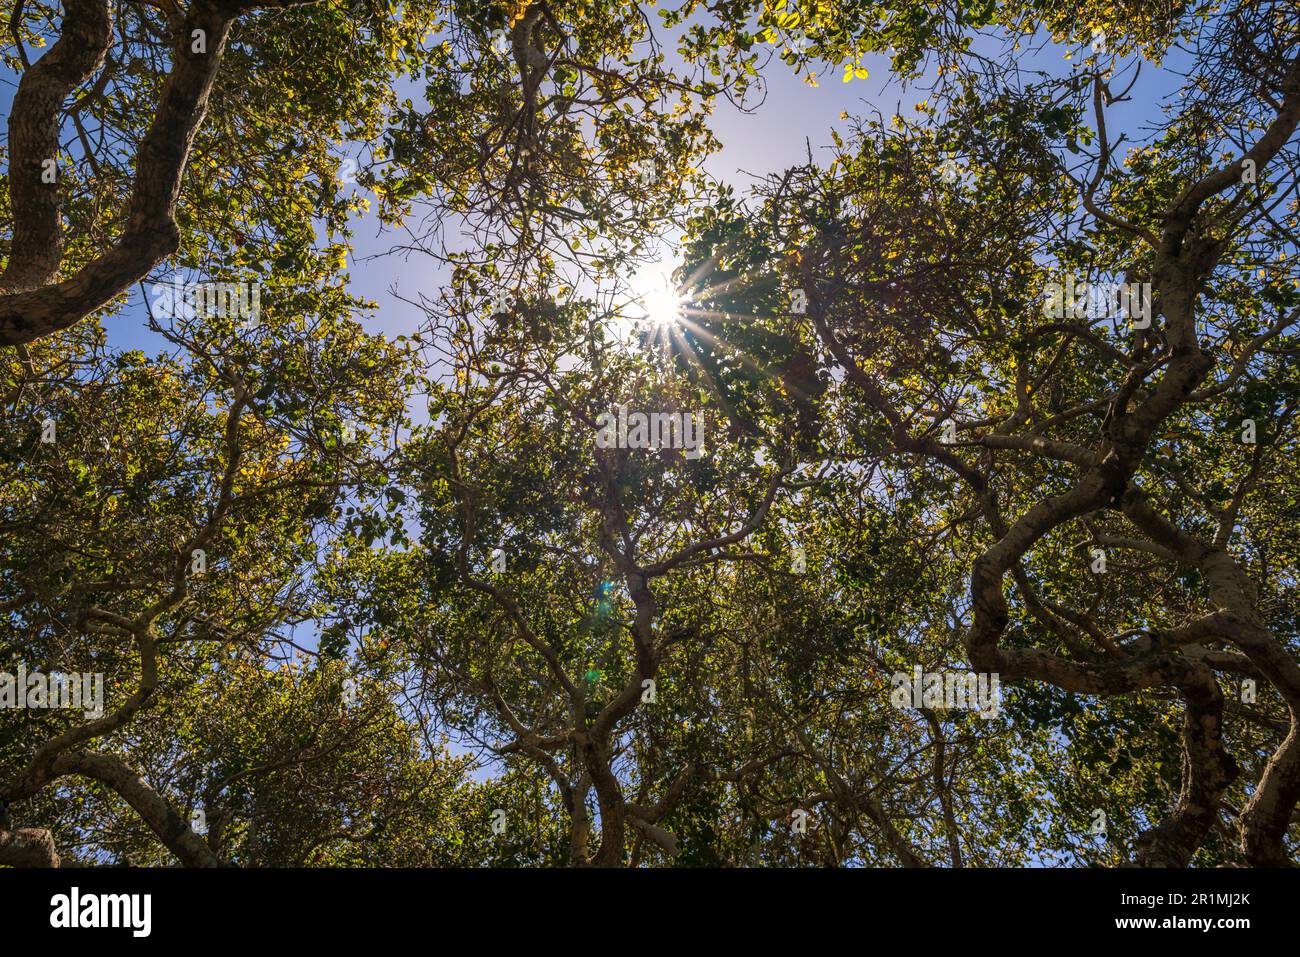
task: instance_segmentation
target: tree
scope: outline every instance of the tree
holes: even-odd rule
[[[208,267],[283,272],[310,260],[317,220],[344,241],[349,234],[348,216],[366,203],[349,192],[352,182],[375,188],[385,222],[399,223],[418,197],[431,198],[435,215],[467,215],[483,229],[514,231],[521,256],[576,241],[553,227],[581,224],[581,234],[607,242],[630,236],[629,218],[643,242],[647,216],[680,190],[693,158],[712,144],[699,112],[723,85],[682,81],[661,66],[662,57],[635,57],[632,46],[646,37],[644,18],[637,4],[580,5],[560,13],[541,3],[510,13],[473,4],[206,0],[189,4],[125,3],[116,22],[109,0],[82,0],[67,6],[54,46],[32,63],[26,49],[56,17],[46,4],[20,2],[14,7],[15,45],[6,65],[22,74],[9,119],[9,254],[0,282],[0,345],[28,344],[108,307],[161,263],[209,252]],[[398,94],[402,83],[419,78],[428,83],[423,107]],[[639,204],[632,210],[626,184],[643,178],[655,189],[636,188]],[[338,155],[361,144],[362,157]]]
[[[237,317],[178,319],[165,332],[177,351],[157,358],[106,350],[101,331],[82,326],[69,338],[46,341],[9,354],[5,374],[4,541],[4,660],[11,676],[22,663],[45,673],[100,674],[107,681],[101,714],[35,709],[4,729],[2,798],[15,809],[69,775],[93,779],[136,808],[164,844],[186,863],[211,863],[216,859],[129,763],[131,737],[150,710],[183,716],[187,695],[208,694],[196,675],[224,662],[236,671],[293,649],[293,630],[311,618],[311,570],[328,529],[340,523],[365,526],[345,515],[345,498],[362,496],[383,477],[382,446],[370,449],[371,437],[401,422],[404,352],[381,338],[365,335],[348,315],[352,303],[341,297],[319,302],[281,290],[277,306],[263,310],[256,328],[242,328]]]
[[[350,864],[976,866],[1046,863],[1165,866],[1294,863],[1300,779],[1300,674],[1296,638],[1297,214],[1300,22],[1288,4],[1002,3],[897,3],[680,5],[659,18],[683,35],[672,70],[640,4],[314,5],[282,9],[127,4],[105,40],[95,20],[69,18],[57,46],[33,63],[12,59],[47,137],[66,129],[63,246],[45,278],[4,298],[41,297],[105,268],[131,227],[132,187],[183,53],[184,16],[226,16],[228,35],[201,112],[183,111],[169,172],[176,243],[84,310],[5,351],[0,666],[108,676],[103,714],[34,707],[0,727],[0,863]],[[778,58],[813,83],[826,62],[851,83],[869,54],[892,51],[892,69],[926,98],[905,115],[860,117],[831,150],[743,192],[701,174],[713,102],[759,90]],[[357,198],[338,153],[361,145],[354,173],[413,252],[450,265],[445,284],[418,293],[428,323],[412,338],[365,334],[344,274]],[[626,273],[668,232],[685,235],[668,306],[642,316],[624,302]],[[159,355],[108,349],[102,332],[130,283],[146,278],[147,325],[166,347]],[[12,164],[10,270],[31,270],[23,231],[61,221]],[[1186,74],[1162,119],[1124,110],[1146,70],[1177,49]],[[240,316],[177,293],[193,275],[260,295],[261,315]],[[12,19],[21,38],[52,15],[24,3]],[[1070,50],[1058,69],[1044,59],[1052,41]]]
[[[933,129],[901,127],[889,138],[865,134],[838,156],[832,170],[798,169],[772,183],[752,220],[779,280],[806,295],[809,324],[838,383],[835,408],[864,420],[856,460],[887,469],[896,483],[952,482],[946,520],[960,533],[970,578],[965,643],[973,668],[1013,681],[1043,682],[1076,694],[1129,697],[1155,688],[1174,693],[1182,704],[1181,782],[1168,812],[1161,797],[1143,796],[1153,822],[1136,839],[1139,863],[1185,866],[1230,812],[1246,862],[1271,866],[1290,859],[1285,837],[1295,805],[1295,654],[1289,646],[1291,587],[1272,570],[1273,531],[1289,522],[1293,495],[1256,499],[1270,475],[1286,475],[1294,454],[1295,403],[1290,334],[1299,315],[1294,278],[1295,132],[1300,115],[1300,73],[1294,20],[1270,4],[1246,4],[1202,34],[1184,110],[1120,164],[1106,109],[1123,97],[1123,66],[1100,56],[1069,78],[1018,87],[1002,77],[990,96],[975,78],[947,94],[947,122]],[[1107,292],[1138,290],[1120,315],[1058,301],[1075,274]],[[1224,703],[1239,675],[1270,686],[1262,702]],[[1251,757],[1242,763],[1230,752],[1229,716],[1267,729],[1240,732]],[[1229,797],[1244,762],[1255,771],[1252,792]],[[709,334],[726,342],[730,316],[715,306]],[[960,144],[982,144],[962,154],[959,176],[944,158]]]

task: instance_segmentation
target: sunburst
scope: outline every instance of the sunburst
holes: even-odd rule
[[[709,327],[717,328],[718,322],[753,320],[752,316],[706,308],[704,304],[726,296],[746,281],[740,276],[706,287],[702,281],[717,265],[715,258],[702,263],[682,282],[675,282],[673,265],[666,261],[638,272],[630,284],[635,301],[626,318],[619,322],[620,338],[632,348],[658,354],[665,359],[676,357],[690,365],[707,380],[713,379],[702,364],[694,344],[705,345],[730,354],[732,359],[753,372],[770,375],[749,357],[721,339]]]

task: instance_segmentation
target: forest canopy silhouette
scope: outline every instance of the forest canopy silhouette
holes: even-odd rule
[[[1300,862],[1300,247],[1300,11],[1291,0],[803,0],[504,0],[5,0],[1,57],[7,104],[0,237],[0,866],[505,866],[1283,866]],[[771,123],[760,136],[807,144],[803,160],[770,173],[719,175],[723,111],[765,113],[764,94],[785,84],[860,98],[833,131]],[[376,270],[403,282],[383,303],[362,294],[356,279]]]

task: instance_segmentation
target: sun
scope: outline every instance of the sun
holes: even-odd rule
[[[640,301],[644,310],[644,320],[653,327],[663,327],[675,324],[681,319],[684,297],[679,293],[669,277],[664,274],[641,295]]]
[[[689,298],[672,279],[673,265],[665,260],[642,268],[629,279],[625,291],[627,296],[612,328],[617,339],[629,347],[644,348],[669,341],[683,324]]]

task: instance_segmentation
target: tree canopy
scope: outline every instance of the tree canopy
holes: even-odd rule
[[[4,63],[11,81],[1,245],[0,675],[103,676],[101,706],[58,707],[0,683],[0,865],[377,866],[1273,866],[1297,863],[1300,790],[1299,248],[1300,12],[1289,2],[773,2],[267,0],[10,1]],[[844,117],[825,152],[750,182],[709,176],[717,111],[775,83],[852,84],[879,58],[916,107]],[[415,334],[379,333],[349,268],[363,224],[428,276]],[[672,283],[656,295],[628,283],[667,244]],[[141,346],[116,345],[123,326],[139,326]]]

